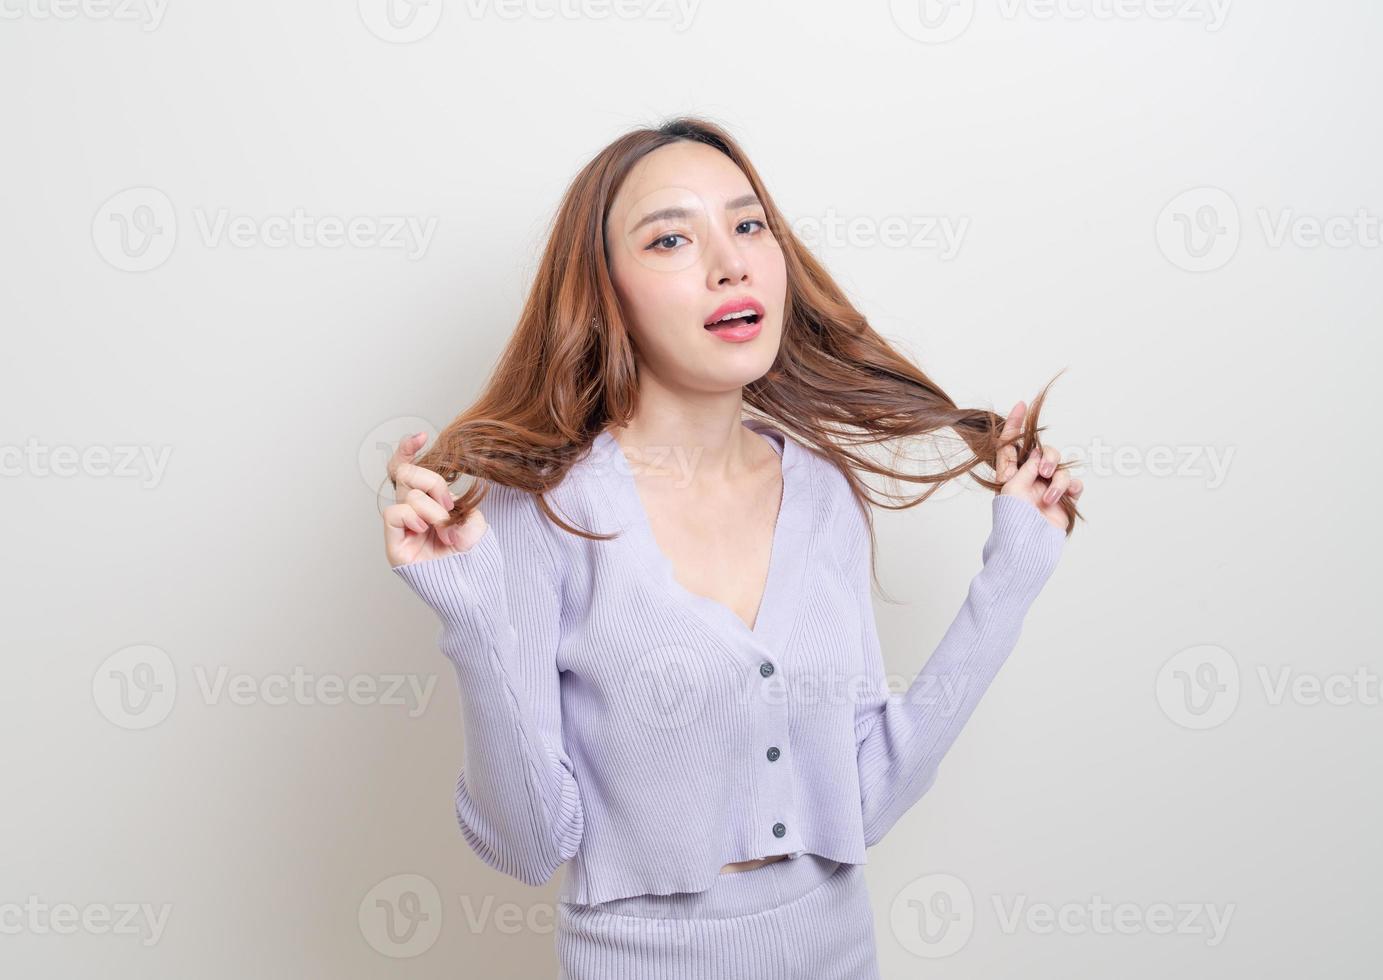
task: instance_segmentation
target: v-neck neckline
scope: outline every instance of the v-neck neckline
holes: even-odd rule
[[[800,599],[811,530],[811,489],[804,464],[805,449],[770,422],[749,418],[740,420],[744,426],[767,437],[780,456],[782,492],[772,538],[768,571],[753,628],[727,605],[686,588],[676,578],[672,564],[658,544],[628,462],[620,446],[608,430],[602,430],[591,443],[598,475],[609,494],[609,502],[616,508],[622,526],[617,539],[625,543],[650,574],[679,604],[685,607],[720,636],[747,641],[757,657],[764,649],[780,652],[788,637]]]

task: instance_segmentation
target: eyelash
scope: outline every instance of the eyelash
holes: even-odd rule
[[[655,251],[673,251],[677,249],[673,248],[663,249],[656,247],[658,243],[673,238],[683,238],[687,237],[677,233],[667,233],[653,240],[645,249]],[[750,223],[759,225],[761,230],[767,230],[767,225],[765,221],[758,219],[744,219],[737,224],[743,224]]]

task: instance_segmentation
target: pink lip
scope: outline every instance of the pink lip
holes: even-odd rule
[[[728,342],[741,343],[754,339],[760,333],[763,323],[762,317],[752,324],[741,321],[735,321],[733,325],[729,325],[712,329],[706,327],[706,331],[717,339]]]
[[[763,320],[765,315],[764,306],[752,297],[745,297],[728,301],[721,306],[702,323],[708,327],[717,320],[729,314],[748,309],[753,311],[757,316],[760,324]]]

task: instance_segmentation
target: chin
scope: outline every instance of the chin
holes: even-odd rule
[[[717,372],[717,380],[723,382],[724,388],[742,387],[753,383],[764,377],[772,367],[776,358],[776,346],[770,351],[766,347],[753,352],[741,350],[733,365],[727,365],[723,371]]]

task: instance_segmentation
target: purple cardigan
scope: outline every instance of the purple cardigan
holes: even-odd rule
[[[965,602],[938,646],[902,696],[889,693],[872,608],[867,524],[843,474],[824,456],[765,421],[746,419],[781,455],[783,491],[764,596],[752,630],[729,607],[682,588],[656,543],[627,462],[609,432],[602,432],[547,500],[569,522],[593,532],[620,532],[612,541],[588,541],[551,525],[528,494],[492,482],[480,507],[490,527],[470,550],[393,569],[441,618],[440,647],[458,673],[465,754],[455,793],[457,819],[468,844],[486,864],[531,885],[542,885],[565,863],[562,899],[589,905],[633,895],[706,890],[725,864],[776,854],[814,853],[844,863],[865,864],[866,853],[931,786],[941,760],[1013,648],[1023,619],[1062,555],[1066,536],[1027,501],[1003,494],[992,499],[993,524]]]

